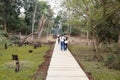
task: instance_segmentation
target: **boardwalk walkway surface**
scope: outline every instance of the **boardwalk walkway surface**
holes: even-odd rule
[[[74,58],[71,54],[69,50],[65,51],[61,51],[60,48],[60,46],[56,43],[58,42],[56,42],[53,53],[51,61],[49,67],[47,74],[46,80],[89,80],[88,78],[82,69]]]

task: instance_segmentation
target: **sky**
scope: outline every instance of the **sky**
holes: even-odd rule
[[[46,1],[50,6],[51,4],[51,7],[53,10],[55,14],[53,15],[56,16],[60,10],[62,10],[61,5],[61,4],[63,0],[38,0],[41,1]],[[23,16],[24,14],[23,15],[24,11],[24,8],[20,8],[22,9],[20,10],[22,14],[19,16]]]
[[[63,0],[41,0],[39,1],[44,1],[48,2],[49,5],[51,5],[51,7],[53,10],[56,16],[61,9],[62,11],[61,4]]]

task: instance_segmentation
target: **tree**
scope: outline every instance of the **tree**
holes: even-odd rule
[[[118,40],[119,33],[119,29],[120,30],[118,25],[120,25],[119,22],[119,20],[115,17],[111,17],[114,16],[119,16],[120,9],[119,0],[67,0],[65,1],[66,7],[71,13],[72,19],[73,20],[79,21],[80,27],[82,23],[83,25],[83,21],[86,23],[84,23],[85,25],[84,26],[89,28],[87,28],[91,34],[91,35],[93,38],[94,47],[95,53],[98,53],[98,48],[100,43],[104,43],[105,41],[109,42],[113,42]],[[75,21],[72,21],[72,25],[74,22]],[[78,29],[78,26],[77,27]]]
[[[33,22],[35,23],[35,27],[36,29],[34,29],[33,33],[37,28],[38,28],[39,20],[43,15],[44,15],[49,18],[52,17],[53,14],[50,14],[49,15],[49,11],[51,13],[50,8],[50,7],[46,2],[42,1],[34,0],[35,1],[31,0],[26,0],[28,1],[24,0],[25,16],[25,20],[28,26],[30,27],[31,28],[29,28],[31,32],[32,30],[31,31],[32,28],[30,26],[34,23]],[[34,16],[33,14],[34,11]]]
[[[9,41],[7,38],[9,37],[8,33],[6,32],[12,32],[16,30],[20,29],[21,25],[23,25],[23,21],[20,17],[19,19],[19,15],[22,13],[20,13],[20,9],[22,6],[22,0],[0,0],[0,28],[1,32],[0,30],[1,34],[0,33],[1,38],[0,39],[2,44],[3,44]]]
[[[19,22],[18,20],[20,20],[18,18],[20,14],[20,9],[22,6],[22,1],[20,0],[13,0],[15,1],[9,0],[3,0],[1,1],[0,2],[0,9],[1,7],[0,11],[1,17],[0,15],[1,19],[1,21],[4,23],[2,24],[4,27],[4,31],[6,31],[10,29],[14,29],[15,26],[16,28],[16,24],[13,23],[20,23]],[[18,22],[15,22],[17,21],[18,21]]]

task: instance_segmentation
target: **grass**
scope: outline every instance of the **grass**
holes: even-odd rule
[[[85,46],[75,45],[70,45],[70,47],[69,47],[72,53],[76,56],[77,56],[77,57],[79,61],[82,65],[86,72],[92,73],[91,74],[94,79],[95,80],[120,80],[120,71],[119,70],[109,69],[107,68],[109,67],[104,66],[104,63],[102,62],[97,62],[93,60],[93,54],[94,54],[91,47],[87,46],[83,47]],[[99,53],[103,56],[106,56],[106,53],[101,53],[103,52]]]
[[[34,50],[32,46],[25,46],[19,47],[15,46],[9,47],[8,48],[6,51],[4,48],[0,47],[0,80],[32,80],[33,74],[35,73],[38,68],[38,67],[41,63],[45,61],[44,54],[45,56],[46,52],[50,47],[47,45],[43,45],[42,47],[35,49]],[[15,70],[15,61],[12,60],[12,56],[11,55],[13,54],[17,54],[19,58],[20,64],[20,72],[16,73]],[[31,53],[29,53],[29,50],[33,50],[33,52]]]

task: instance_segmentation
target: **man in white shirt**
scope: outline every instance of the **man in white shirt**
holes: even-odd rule
[[[61,45],[60,43],[61,47],[61,50],[65,50],[65,44],[64,46],[65,42],[64,44],[65,38],[63,35],[60,37],[60,39]]]

